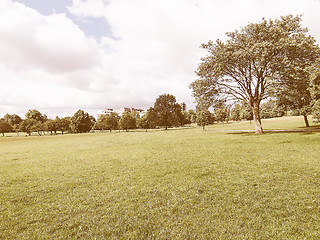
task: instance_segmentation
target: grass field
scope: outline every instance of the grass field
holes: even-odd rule
[[[320,239],[320,132],[296,132],[268,133],[261,135],[245,132],[219,132],[213,130],[234,129],[247,129],[249,123],[235,123],[207,127],[208,131],[204,131],[200,128],[145,132],[121,132],[33,137],[0,137],[0,239]],[[285,118],[264,122],[264,128],[283,129],[295,129],[303,126],[303,119]]]

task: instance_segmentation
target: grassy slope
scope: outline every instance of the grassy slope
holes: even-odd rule
[[[203,132],[199,127],[194,129],[145,132],[90,134],[18,138],[0,138],[0,239],[96,239],[149,239],[320,239],[320,194],[319,190],[320,174],[320,133],[270,133],[260,136],[249,133],[222,133],[210,131]]]

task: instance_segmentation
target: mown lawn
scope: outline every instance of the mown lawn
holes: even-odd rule
[[[0,239],[320,239],[320,133],[268,133],[258,136],[251,133],[203,131],[199,128],[147,132],[122,132],[32,137],[12,137],[0,138]]]

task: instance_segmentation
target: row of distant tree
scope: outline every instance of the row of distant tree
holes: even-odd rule
[[[116,130],[123,130],[127,131],[131,129],[152,129],[162,127],[166,129],[170,127],[178,127],[193,123],[196,123],[204,128],[208,125],[218,122],[222,123],[230,121],[253,120],[252,111],[248,105],[244,103],[240,104],[236,104],[230,108],[223,102],[213,111],[197,109],[196,111],[192,110],[186,111],[186,104],[177,104],[175,96],[168,94],[163,94],[158,97],[155,102],[153,107],[149,108],[146,114],[141,117],[138,112],[124,112],[121,116],[116,113],[112,113],[108,115],[102,115],[97,119],[82,110],[78,110],[73,116],[61,118],[57,116],[55,119],[50,119],[44,114],[35,109],[27,111],[24,119],[15,114],[6,114],[0,121],[0,133],[17,132],[24,132],[30,135],[35,132],[40,136],[46,132],[53,134],[62,133],[84,133],[93,130],[109,131]],[[279,117],[283,116],[287,113],[283,107],[277,105],[276,100],[270,100],[262,104],[260,113],[262,118],[266,118]]]

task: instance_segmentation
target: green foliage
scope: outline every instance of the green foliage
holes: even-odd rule
[[[278,105],[276,100],[272,99],[270,99],[266,102],[262,103],[261,107],[261,111],[260,112],[261,118],[269,118],[280,117],[284,116],[286,112],[284,106],[280,106]]]
[[[205,130],[205,126],[209,125],[214,123],[214,117],[212,113],[208,110],[202,110],[198,109],[196,117],[197,117],[196,120],[198,126],[202,126],[203,130]]]
[[[135,129],[136,127],[136,123],[137,119],[130,113],[128,112],[124,112],[121,117],[119,123],[121,129],[128,131],[130,129]]]
[[[243,120],[253,120],[253,115],[252,111],[250,107],[246,102],[242,102],[240,112],[240,119]]]
[[[318,51],[318,47],[315,43],[314,39],[306,34],[307,30],[301,27],[301,16],[294,17],[290,15],[274,20],[264,20],[259,23],[251,23],[237,31],[226,33],[229,38],[225,43],[219,40],[214,43],[211,41],[201,46],[209,52],[208,56],[203,58],[201,63],[198,68],[197,73],[200,78],[191,84],[194,96],[199,104],[209,105],[214,105],[215,102],[226,98],[231,100],[244,101],[249,105],[253,113],[256,129],[256,133],[262,133],[262,129],[259,111],[261,101],[271,93],[279,82],[279,76],[284,76],[287,74],[293,75],[292,79],[299,80],[303,78],[306,65],[301,64],[301,62],[312,62]]]
[[[240,115],[240,113],[241,109],[240,104],[235,104],[235,105],[230,111],[230,119],[236,121],[237,121],[241,120]]]
[[[184,121],[184,118],[181,111],[181,107],[180,104],[176,103],[176,99],[173,95],[167,94],[162,94],[155,101],[153,110],[152,110],[156,116],[156,125],[158,126],[165,127],[166,130],[169,127],[182,125]]]
[[[23,120],[20,118],[21,117],[15,114],[11,115],[10,114],[6,114],[4,117],[5,122],[6,121],[12,126],[20,124],[20,122]]]
[[[95,122],[95,119],[86,112],[85,112],[82,110],[78,110],[73,116],[71,119],[71,130],[76,133],[82,133],[89,132],[92,128]]]
[[[57,132],[59,129],[60,122],[60,118],[59,117],[55,117],[57,118],[53,120],[54,119],[48,119],[45,123],[45,130],[50,131],[51,133],[55,132],[53,133],[57,134]]]
[[[57,117],[56,119],[58,123],[58,130],[62,132],[62,134],[67,131],[70,131],[71,127],[71,121],[70,117],[66,117],[62,118],[61,119]]]
[[[13,129],[13,128],[8,122],[4,120],[0,120],[0,134],[1,132],[4,137],[4,133],[7,133],[12,131]]]
[[[43,129],[43,127],[42,122],[40,122],[32,118],[25,118],[19,125],[19,130],[28,134],[31,135],[32,132],[38,132],[40,136],[40,131],[44,130]]]
[[[27,110],[29,111],[25,114],[25,118],[28,119],[33,119],[39,122],[42,122],[43,123],[48,119],[46,115],[44,114],[43,116],[38,110],[34,109],[32,110]]]
[[[223,122],[227,121],[228,117],[228,113],[227,109],[223,108],[219,108],[214,110],[215,117],[217,121],[222,123]]]
[[[197,119],[197,115],[195,111],[190,109],[190,110],[187,111],[187,116],[188,120],[192,123],[196,123]]]
[[[96,129],[103,130],[111,130],[109,131],[115,130],[119,128],[119,116],[115,113],[111,113],[108,115],[101,115],[98,120]]]
[[[139,119],[138,120],[138,126],[143,129],[147,130],[148,129],[152,129],[156,127],[156,115],[153,108],[149,108],[146,114]]]
[[[310,86],[309,88],[312,100],[312,114],[315,121],[320,122],[320,57],[317,62],[310,68],[311,74],[312,72],[311,77]]]
[[[320,99],[316,101],[314,101],[314,102],[312,110],[313,110],[312,115],[315,122],[320,122]]]

